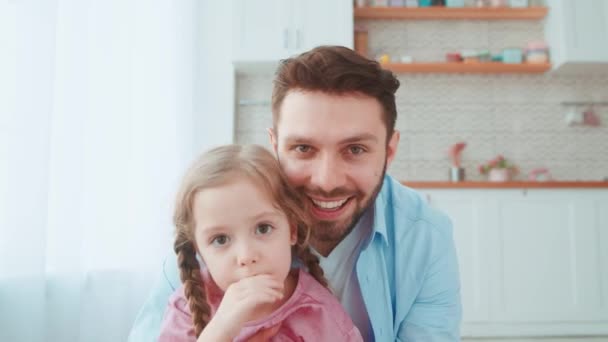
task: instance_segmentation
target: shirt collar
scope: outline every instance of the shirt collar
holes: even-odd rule
[[[387,217],[389,213],[387,211],[392,210],[388,206],[389,199],[391,190],[391,179],[389,175],[385,175],[381,189],[376,198],[373,205],[374,213],[373,211],[374,217],[372,234],[370,238],[370,242],[374,239],[376,235],[380,236],[385,244],[388,244],[387,223]]]

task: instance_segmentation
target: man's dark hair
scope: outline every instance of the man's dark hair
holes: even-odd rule
[[[360,94],[377,99],[383,108],[383,120],[387,129],[387,142],[394,130],[397,115],[395,99],[395,93],[400,84],[397,78],[389,71],[382,68],[378,62],[365,58],[354,51],[345,47],[337,46],[320,46],[295,57],[283,60],[278,68],[275,76],[272,97],[273,125],[276,132],[280,115],[280,110],[284,99],[289,91],[295,90],[327,93],[331,95]]]

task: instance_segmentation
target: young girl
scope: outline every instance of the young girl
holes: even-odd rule
[[[286,181],[278,163],[272,154],[262,147],[253,145],[242,146],[228,145],[211,150],[199,158],[186,174],[179,192],[174,217],[176,236],[174,245],[183,285],[172,295],[162,323],[160,341],[318,341],[362,341],[361,335],[339,303],[329,291],[318,259],[310,250],[307,244],[310,232],[302,202]],[[197,255],[204,265],[201,270]]]

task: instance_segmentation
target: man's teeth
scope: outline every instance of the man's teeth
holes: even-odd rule
[[[334,209],[338,208],[344,204],[348,199],[348,198],[338,201],[326,201],[312,200],[315,205],[321,208],[326,209]]]

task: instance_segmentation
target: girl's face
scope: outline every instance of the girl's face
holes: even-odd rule
[[[262,187],[257,186],[250,180],[244,177],[226,185],[202,190],[195,194],[193,208],[196,225],[195,230],[196,245],[215,283],[224,291],[233,283],[244,278],[260,274],[267,274],[273,276],[279,281],[285,281],[291,266],[291,247],[296,241],[295,228],[291,227],[285,214],[272,205],[272,200]]]

